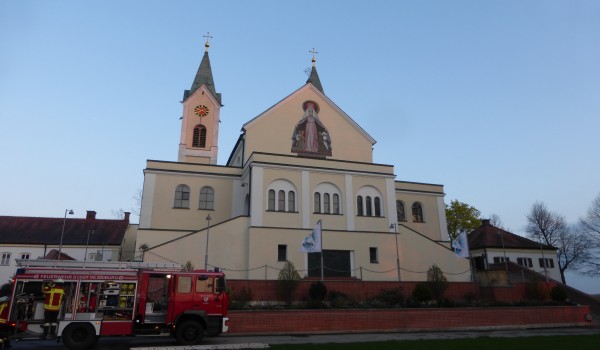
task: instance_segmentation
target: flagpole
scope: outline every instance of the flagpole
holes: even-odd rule
[[[320,237],[321,245],[321,249],[320,253],[321,261],[321,281],[325,280],[324,279],[324,263],[323,254],[324,256],[323,247],[323,234],[322,221],[320,226],[321,230]],[[321,221],[320,219],[319,221]]]

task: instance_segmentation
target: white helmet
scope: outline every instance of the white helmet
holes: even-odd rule
[[[4,297],[0,297],[0,303],[3,303],[9,300],[9,297],[7,296],[2,296]]]
[[[60,278],[56,279],[52,282],[57,283],[62,283],[60,284],[64,283],[64,280]]]

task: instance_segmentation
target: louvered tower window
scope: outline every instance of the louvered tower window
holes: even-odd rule
[[[203,125],[198,125],[194,128],[193,133],[193,142],[192,146],[194,147],[205,148],[206,146],[206,137],[207,131],[205,126]]]

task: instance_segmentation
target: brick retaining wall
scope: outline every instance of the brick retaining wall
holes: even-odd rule
[[[512,302],[526,300],[526,283],[516,283],[509,286],[481,287],[476,282],[450,282],[448,288],[443,295],[446,299],[458,301],[463,300],[468,296],[481,300]],[[409,297],[418,282],[367,281],[348,279],[346,280],[325,280],[324,284],[329,292],[336,291],[346,294],[351,300],[358,301],[368,300],[378,294],[382,289],[390,289],[401,288],[405,297]],[[281,301],[277,294],[277,280],[228,280],[229,287],[234,292],[244,287],[250,289],[253,295],[253,301]],[[307,299],[310,285],[317,280],[302,279],[294,295],[294,300],[301,301]],[[543,283],[543,290],[550,291],[557,283]],[[548,297],[549,292],[544,295]]]
[[[421,330],[441,330],[509,327],[549,327],[588,326],[592,324],[585,319],[590,310],[588,306],[554,306],[548,307],[474,308],[420,309],[325,310],[288,310],[266,311],[230,311],[230,334],[274,334],[351,332]]]

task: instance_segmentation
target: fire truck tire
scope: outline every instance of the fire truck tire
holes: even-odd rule
[[[62,332],[62,340],[65,345],[71,350],[83,350],[89,348],[96,343],[97,339],[94,328],[91,324],[87,323],[79,323],[70,325]]]
[[[179,345],[195,345],[199,344],[202,340],[204,333],[204,328],[200,322],[193,320],[187,320],[182,322],[178,325],[176,329],[175,336],[176,340]]]

